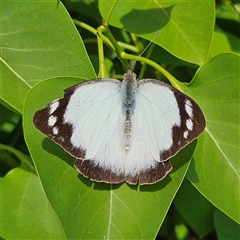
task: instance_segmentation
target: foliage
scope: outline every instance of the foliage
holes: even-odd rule
[[[240,64],[239,51],[239,5],[228,1],[216,5],[212,0],[200,1],[142,1],[84,0],[59,2],[55,0],[34,0],[30,2],[1,0],[1,82],[0,86],[1,102],[1,146],[1,238],[8,239],[137,239],[171,238],[182,239],[192,235],[199,238],[216,236],[220,239],[237,239],[240,230],[239,173],[239,68]],[[96,78],[96,72],[101,76],[121,77],[124,71],[119,61],[106,45],[104,47],[105,59],[103,63],[102,39],[115,50],[124,62],[138,59],[134,70],[140,78],[152,77],[167,81],[194,99],[203,110],[207,123],[206,129],[199,139],[185,148],[171,160],[174,169],[166,178],[157,184],[146,186],[131,186],[127,184],[110,185],[102,183],[94,183],[78,174],[73,167],[74,159],[35,129],[32,123],[33,113],[51,101],[63,95],[63,90],[71,85],[90,79]],[[161,32],[139,60],[138,56],[160,28]],[[107,28],[101,26],[101,19],[105,20]],[[97,29],[101,38],[96,36]]]

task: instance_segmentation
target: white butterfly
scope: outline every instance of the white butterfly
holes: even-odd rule
[[[198,105],[189,97],[165,83],[154,79],[145,79],[137,81],[136,74],[129,70],[124,75],[124,81],[109,78],[95,79],[71,87],[65,90],[64,98],[55,100],[44,108],[36,112],[33,119],[34,124],[41,132],[49,137],[71,155],[76,158],[75,167],[84,176],[96,181],[111,183],[119,183],[125,181],[131,184],[151,184],[161,180],[171,171],[172,167],[168,159],[178,153],[181,149],[200,135],[205,127],[205,119]]]

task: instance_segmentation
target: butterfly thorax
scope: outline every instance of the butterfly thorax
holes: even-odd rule
[[[124,144],[125,150],[129,149],[131,145],[132,131],[132,115],[133,117],[136,101],[136,93],[137,83],[136,74],[134,73],[130,70],[128,70],[124,75],[124,79],[123,79],[121,88],[122,104],[123,113],[125,118],[124,123]]]
[[[136,94],[137,83],[136,74],[134,73],[130,70],[129,70],[123,75],[124,79],[123,79],[121,88],[122,102],[122,106],[124,110],[129,110],[133,113],[135,108]]]

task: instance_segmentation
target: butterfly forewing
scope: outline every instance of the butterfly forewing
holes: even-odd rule
[[[36,112],[33,119],[34,124],[39,130],[61,146],[74,157],[79,158],[92,156],[95,156],[98,149],[99,144],[105,141],[104,137],[111,133],[117,124],[118,118],[111,118],[111,122],[114,126],[109,128],[109,121],[107,117],[109,115],[114,116],[114,111],[118,111],[118,116],[120,112],[121,104],[117,104],[120,106],[113,109],[107,109],[109,104],[118,103],[117,98],[120,102],[119,95],[120,81],[104,79],[106,80],[89,81],[69,88],[65,90],[64,98],[56,100],[49,104],[44,108]],[[91,150],[86,151],[87,147]],[[105,104],[105,108],[101,107]],[[50,123],[49,119],[53,119]],[[102,131],[104,135],[100,134]]]

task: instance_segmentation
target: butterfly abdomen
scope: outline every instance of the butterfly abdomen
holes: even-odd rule
[[[124,124],[124,146],[126,151],[130,148],[131,144],[132,134],[132,115],[130,110],[127,110],[126,113]]]
[[[124,139],[124,144],[125,150],[126,150],[130,149],[131,145],[132,131],[133,126],[132,125],[132,116],[134,113],[136,102],[136,92],[137,82],[135,73],[129,70],[124,74],[124,78],[122,84],[121,89],[122,103],[123,113],[125,117],[124,122],[124,133],[123,131]]]

